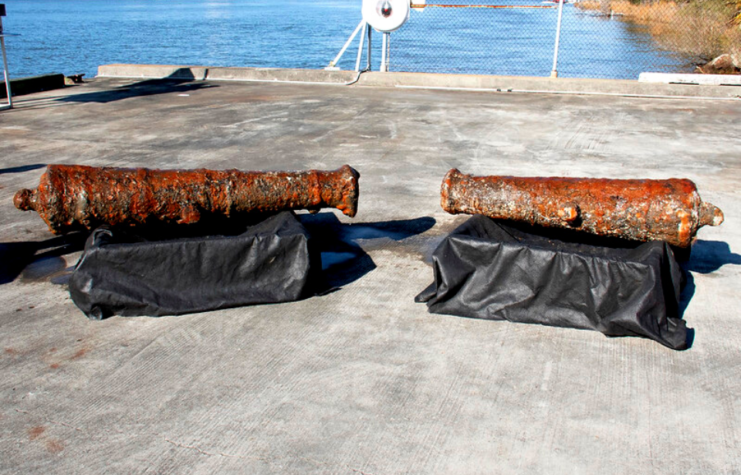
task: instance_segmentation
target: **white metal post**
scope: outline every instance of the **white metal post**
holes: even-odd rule
[[[3,66],[3,71],[6,89],[7,95],[8,103],[7,107],[2,108],[13,108],[11,89],[7,63],[6,52],[3,34],[2,17],[0,17],[0,49],[2,50]]]
[[[382,50],[382,56],[380,70],[382,72],[388,72],[389,68],[388,66],[389,58],[390,34],[391,33],[385,32],[383,33]]]
[[[365,25],[365,21],[361,20],[361,21],[343,46],[341,50],[334,60],[331,61],[329,65],[326,69],[335,69],[337,64],[338,64],[340,59],[356,36],[361,29]]]
[[[382,54],[381,58],[380,71],[385,73],[386,69],[386,49],[387,37],[388,33],[383,33],[382,42]]]
[[[390,33],[385,33],[387,34],[386,51],[386,67],[385,72],[388,72],[390,69]]]
[[[367,24],[363,21],[363,28],[361,32],[361,35],[359,43],[357,56],[355,69],[356,73],[360,71],[360,64],[362,56],[363,49],[366,32],[367,28]]]
[[[560,37],[562,20],[562,16],[563,4],[564,0],[559,0],[558,15],[556,36],[554,49],[554,53],[553,66],[550,77],[553,78],[558,78],[557,66],[559,50]]]

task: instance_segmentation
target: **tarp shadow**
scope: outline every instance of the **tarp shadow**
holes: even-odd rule
[[[311,234],[321,252],[323,272],[328,288],[333,290],[351,283],[375,269],[376,265],[366,251],[377,243],[390,240],[397,242],[422,233],[433,227],[436,222],[434,218],[426,217],[407,220],[398,220],[370,223],[348,224],[341,223],[334,213],[319,213],[314,215],[308,214],[299,216],[302,223]]]
[[[87,233],[75,233],[67,235],[56,237],[43,241],[0,243],[0,285],[14,281],[18,276],[27,281],[35,281],[57,277],[64,278],[63,274],[68,274],[71,269],[67,268],[66,261],[63,256],[80,251],[84,248]],[[65,283],[61,281],[57,283]]]
[[[188,68],[181,68],[166,78],[160,79],[150,79],[119,87],[114,89],[73,95],[62,97],[55,100],[62,102],[89,103],[107,103],[134,97],[155,95],[173,93],[185,93],[208,87],[219,87],[202,81],[194,82],[196,79]]]

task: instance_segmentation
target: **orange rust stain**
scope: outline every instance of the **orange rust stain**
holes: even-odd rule
[[[691,214],[685,211],[681,211],[676,214],[680,221],[677,232],[681,240],[686,240],[687,241],[691,240],[693,234],[692,230],[691,221]]]
[[[79,350],[69,359],[73,360],[78,359],[84,356],[89,350],[89,348],[83,348]]]
[[[28,432],[29,440],[33,441],[40,437],[45,431],[47,429],[43,426],[35,426],[28,430]]]
[[[14,356],[18,355],[18,351],[16,349],[8,347],[9,348],[5,348],[4,353],[10,356]]]
[[[62,452],[64,448],[63,442],[55,439],[52,439],[47,441],[46,442],[45,444],[48,451],[54,454]]]
[[[60,367],[60,363],[52,363],[51,365],[50,363],[50,368],[53,369],[58,369]]]

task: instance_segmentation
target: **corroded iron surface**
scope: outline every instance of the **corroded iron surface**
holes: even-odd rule
[[[356,215],[359,192],[359,173],[347,165],[333,171],[275,172],[245,172],[234,170],[160,170],[103,168],[69,165],[49,165],[36,190],[22,189],[15,194],[14,203],[19,210],[36,210],[54,234],[59,234],[82,228],[91,229],[101,224],[118,225],[135,225],[159,221],[168,223],[191,224],[208,215],[226,216],[253,213],[303,209],[314,211],[327,207],[334,207],[351,217]]]
[[[499,176],[473,177],[452,169],[446,175],[442,183],[441,204],[444,210],[450,213],[482,214],[493,218],[513,220],[548,227],[573,229],[598,235],[643,241],[661,240],[675,246],[686,248],[690,246],[698,229],[706,225],[716,226],[723,222],[723,212],[711,204],[702,201],[693,182],[686,179],[648,180],[624,180],[577,178],[531,178]]]

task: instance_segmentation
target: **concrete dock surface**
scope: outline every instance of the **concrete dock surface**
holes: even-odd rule
[[[357,83],[351,86],[279,82],[235,82],[183,77],[166,79],[100,78],[82,85],[17,98],[16,109],[0,112],[0,357],[0,473],[330,473],[334,474],[539,473],[741,473],[741,331],[738,290],[741,286],[741,101],[724,98],[656,98],[591,95],[444,90],[434,75],[415,75],[415,82],[440,88],[400,87],[401,78],[384,86]],[[328,232],[340,245],[323,256],[328,277],[339,290],[298,302],[248,307],[175,317],[88,320],[71,301],[65,283],[81,252],[80,236],[53,237],[37,214],[15,210],[11,199],[18,189],[36,187],[45,165],[58,163],[124,167],[272,170],[334,169],[348,162],[361,173],[359,214],[353,220],[331,210],[305,219]],[[683,300],[684,319],[696,334],[691,348],[680,353],[643,338],[608,338],[596,332],[433,315],[413,298],[432,282],[431,253],[444,236],[468,218],[444,214],[438,200],[442,177],[452,167],[471,174],[629,178],[691,178],[703,198],[725,211],[725,224],[701,229],[692,253]]]

